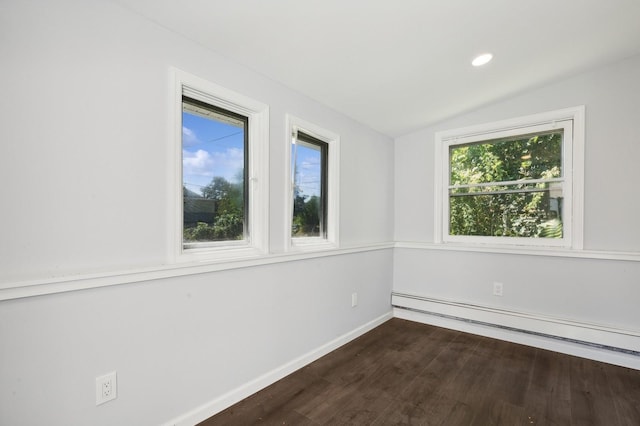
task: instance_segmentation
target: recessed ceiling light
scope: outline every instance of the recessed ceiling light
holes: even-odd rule
[[[493,56],[491,53],[486,53],[480,55],[473,59],[472,64],[473,66],[478,67],[486,64],[492,60]]]

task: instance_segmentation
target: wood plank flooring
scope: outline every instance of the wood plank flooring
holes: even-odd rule
[[[348,344],[203,422],[200,426],[231,425],[537,425],[567,425],[640,426],[640,371],[630,369],[469,334],[398,319],[392,319]]]

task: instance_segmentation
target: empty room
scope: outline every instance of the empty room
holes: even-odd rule
[[[640,180],[640,1],[514,1],[249,0],[0,0],[0,219],[0,426],[100,425],[329,424],[511,425],[515,424],[640,425]]]

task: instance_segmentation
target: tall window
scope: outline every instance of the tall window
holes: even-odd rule
[[[293,138],[291,157],[291,166],[293,173],[293,204],[292,237],[319,237],[326,238],[327,208],[327,164],[328,144],[301,131],[296,131]]]
[[[310,250],[336,248],[338,244],[339,212],[338,206],[339,196],[339,136],[318,126],[287,114],[287,126],[291,137],[287,141],[286,159],[287,163],[287,191],[289,195],[286,200],[285,208],[289,213],[286,218],[285,227],[285,241],[289,249]]]
[[[250,257],[265,253],[268,249],[268,155],[269,149],[268,106],[197,77],[174,69],[174,94],[175,104],[174,115],[176,144],[174,148],[175,166],[175,232],[172,243],[176,261],[201,261]]]
[[[248,237],[248,201],[246,196],[248,181],[247,175],[248,149],[248,118],[243,116],[183,95],[182,102],[182,125],[183,129],[182,146],[183,196],[184,200],[183,221],[183,242],[186,247],[197,247],[210,242],[242,240]]]
[[[572,247],[581,246],[581,227],[582,161],[582,137],[576,138],[574,130],[580,123],[582,109],[558,111],[541,116],[526,117],[507,123],[506,122],[437,135],[442,164],[440,199],[442,214],[439,230],[443,242],[465,242]]]

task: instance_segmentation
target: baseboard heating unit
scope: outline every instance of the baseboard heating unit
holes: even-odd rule
[[[627,330],[551,317],[542,315],[514,311],[491,307],[451,301],[397,292],[392,292],[391,303],[397,312],[414,313],[435,318],[427,323],[435,325],[442,325],[443,321],[449,324],[466,324],[468,327],[457,327],[462,331],[482,327],[509,332],[585,346],[594,349],[610,351],[631,356],[640,358],[640,332]]]

